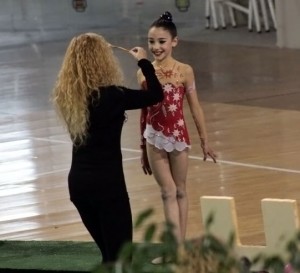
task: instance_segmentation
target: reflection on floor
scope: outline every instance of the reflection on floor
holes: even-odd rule
[[[190,198],[190,210],[188,236],[193,237],[202,232],[199,199],[201,195],[233,196],[236,201],[241,240],[245,243],[264,243],[260,205],[261,198],[291,198],[299,201],[299,167],[300,77],[300,50],[276,49],[275,41],[276,32],[264,33],[249,33],[245,27],[215,31],[183,23],[179,27],[180,42],[174,53],[176,58],[193,66],[196,77],[196,84],[206,115],[210,143],[218,153],[219,163],[202,162],[202,155],[192,118],[187,108],[186,117],[193,145],[188,180],[188,191]],[[0,150],[1,156],[0,173],[0,239],[49,240],[91,240],[69,200],[66,182],[70,161],[70,142],[66,132],[56,119],[49,97],[67,44],[71,36],[87,30],[62,30],[40,33],[6,33],[0,41]],[[125,172],[132,204],[133,215],[150,206],[157,209],[155,219],[161,223],[164,219],[159,192],[152,176],[144,176],[140,169],[138,141],[138,111],[129,112],[129,119],[124,128],[122,139]],[[107,37],[112,43],[126,47],[146,44],[146,28],[139,32],[122,25],[118,28],[92,29]],[[121,65],[125,68],[126,84],[131,87],[136,87],[136,62],[124,52],[117,52]],[[141,239],[141,231],[135,233],[135,240]]]

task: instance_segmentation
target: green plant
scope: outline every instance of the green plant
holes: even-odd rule
[[[251,261],[244,257],[240,259],[233,250],[235,234],[231,234],[227,242],[220,241],[209,231],[214,218],[212,213],[208,218],[205,224],[205,228],[206,232],[200,237],[177,244],[176,240],[173,234],[173,226],[169,223],[165,223],[164,227],[158,238],[160,239],[161,243],[152,243],[158,232],[158,227],[156,223],[151,222],[145,225],[153,213],[153,209],[148,209],[138,216],[134,226],[137,229],[145,227],[143,239],[143,243],[132,243],[124,245],[117,262],[113,264],[103,264],[98,266],[92,273],[258,273],[262,272],[275,273],[284,273],[288,264],[294,270],[289,273],[300,273],[300,231],[288,242],[286,247],[287,255],[286,259],[278,255],[269,255],[259,254]],[[163,263],[159,265],[153,265],[150,261],[156,257],[162,257]],[[260,265],[264,270],[256,272],[250,271],[250,267],[254,265]]]
[[[192,240],[188,240],[180,244],[178,244],[173,234],[173,226],[169,223],[165,223],[163,230],[159,235],[160,243],[153,243],[153,240],[157,234],[158,230],[157,224],[153,223],[149,223],[146,227],[144,233],[143,243],[136,243],[124,245],[118,260],[115,264],[105,265],[101,265],[92,273],[196,273],[236,273],[241,272],[241,265],[232,250],[234,239],[233,235],[226,244],[218,240],[209,232],[200,238]],[[135,229],[141,228],[153,213],[153,209],[148,209],[139,215],[134,225]],[[163,263],[159,265],[153,265],[149,262],[156,257],[162,257]],[[213,220],[213,216],[207,220],[206,227],[208,231]]]
[[[160,244],[153,244],[153,239],[157,232],[157,225],[154,223],[149,223],[144,230],[143,243],[129,243],[124,245],[120,253],[118,263],[101,265],[93,273],[142,273],[147,272],[156,273],[172,273],[171,265],[166,262],[169,260],[176,261],[176,254],[177,244],[174,236],[172,230],[173,229],[172,225],[165,223],[164,229],[159,238],[161,242]],[[153,209],[147,209],[138,216],[134,226],[135,229],[141,228],[145,222],[153,213]],[[163,265],[152,265],[149,261],[155,257],[162,257],[163,261]]]
[[[299,273],[300,271],[300,231],[297,231],[295,235],[287,242],[286,247],[286,258],[284,258],[279,255],[270,255],[268,256],[263,254],[259,254],[253,259],[252,263],[255,264],[262,264],[262,267],[266,270],[272,273],[284,273],[282,272]],[[287,271],[286,267],[288,266],[290,267]]]

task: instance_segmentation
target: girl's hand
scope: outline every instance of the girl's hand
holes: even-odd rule
[[[142,168],[143,170],[146,175],[148,174],[151,175],[152,173],[152,171],[149,163],[147,154],[146,147],[143,147],[141,148],[142,150],[141,162]]]
[[[147,59],[147,53],[145,49],[141,47],[136,47],[132,48],[130,51],[129,49],[129,53],[135,57],[138,61],[142,59]]]
[[[204,155],[203,160],[206,161],[209,155],[209,157],[211,157],[215,164],[216,162],[217,164],[217,156],[213,150],[209,147],[207,143],[205,143],[201,138],[201,147]]]

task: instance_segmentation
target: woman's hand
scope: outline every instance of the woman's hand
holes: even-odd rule
[[[141,147],[142,150],[141,161],[142,168],[145,174],[147,175],[147,174],[151,175],[152,173],[152,172],[148,159],[146,147]]]
[[[135,47],[131,49],[130,48],[129,53],[135,57],[138,61],[142,59],[147,59],[147,53],[145,49],[141,47]]]

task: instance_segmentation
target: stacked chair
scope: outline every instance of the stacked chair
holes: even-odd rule
[[[276,30],[277,26],[275,13],[274,0],[253,0],[243,1],[246,3],[244,5],[239,2],[235,0],[206,0],[205,5],[206,27],[209,28],[213,27],[216,31],[221,27],[226,30],[227,24],[227,20],[229,17],[232,27],[237,27],[236,16],[236,12],[241,12],[246,16],[247,20],[248,30],[253,32],[253,25],[255,26],[255,30],[259,33],[263,32],[262,31],[262,24],[266,32],[270,32],[270,20],[272,24],[274,29]]]

